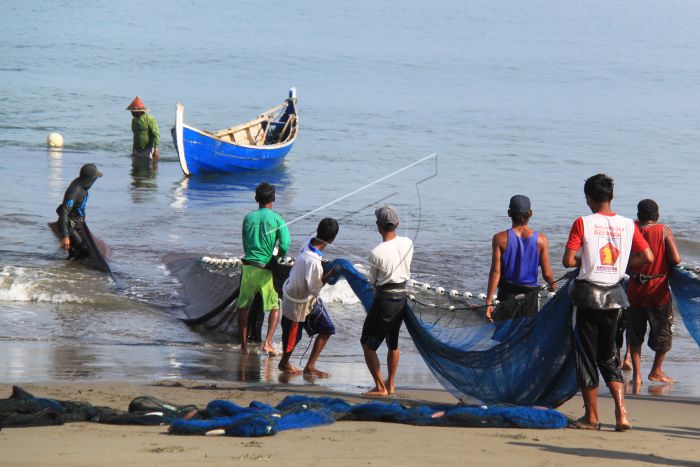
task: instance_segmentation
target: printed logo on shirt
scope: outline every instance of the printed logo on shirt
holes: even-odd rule
[[[600,238],[598,242],[605,242],[602,247],[599,248],[599,256],[600,264],[595,267],[595,272],[608,273],[614,274],[618,272],[617,262],[620,255],[620,251],[610,238]]]

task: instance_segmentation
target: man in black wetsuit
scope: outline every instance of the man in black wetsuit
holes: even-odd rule
[[[90,163],[81,166],[79,177],[73,180],[64,194],[64,198],[62,204],[57,208],[58,220],[57,225],[60,247],[70,253],[68,257],[78,259],[83,256],[82,248],[83,238],[82,231],[85,218],[85,211],[89,195],[88,191],[95,181],[104,174],[97,169],[95,164]]]

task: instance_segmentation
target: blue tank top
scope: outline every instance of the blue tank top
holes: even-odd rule
[[[502,257],[502,265],[501,280],[517,285],[532,286],[538,286],[538,281],[539,256],[538,247],[538,233],[536,230],[530,237],[524,238],[517,236],[512,229],[508,229],[507,232],[508,237],[505,251]]]

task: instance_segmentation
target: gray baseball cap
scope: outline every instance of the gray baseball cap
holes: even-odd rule
[[[377,220],[377,224],[381,227],[385,227],[389,225],[396,227],[400,221],[399,216],[395,209],[390,206],[386,205],[375,209],[375,215]]]
[[[509,210],[513,213],[527,213],[530,211],[531,207],[530,199],[526,196],[522,195],[514,195],[510,200],[509,206]]]

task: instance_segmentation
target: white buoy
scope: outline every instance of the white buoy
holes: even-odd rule
[[[451,305],[448,308],[449,311],[455,311],[455,307]]]
[[[449,295],[454,298],[458,297],[459,296],[459,292],[456,290],[454,289],[450,291]]]
[[[64,143],[64,141],[62,135],[54,132],[55,133],[50,133],[47,138],[47,146],[51,148],[62,148]]]
[[[414,295],[409,295],[409,300],[414,301],[416,300]]]
[[[427,291],[431,289],[431,288],[430,284],[426,283],[425,282],[422,286],[422,290],[423,289]]]
[[[468,292],[464,292],[463,297],[466,299],[471,299],[473,295],[471,294],[473,293],[466,291]]]
[[[410,282],[410,286],[414,287],[418,284],[417,283],[415,280],[411,279]]]
[[[442,287],[437,287],[436,290],[437,293],[442,295],[443,294],[445,293],[445,289]]]
[[[486,300],[487,297],[486,294],[482,293],[481,292],[478,296],[479,299],[482,300]]]

